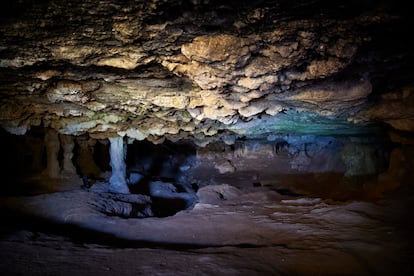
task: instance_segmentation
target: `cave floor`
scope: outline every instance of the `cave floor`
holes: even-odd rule
[[[2,275],[203,275],[413,275],[414,269],[413,233],[414,227],[411,210],[414,206],[414,197],[412,185],[403,186],[375,200],[336,200],[306,195],[283,195],[267,187],[248,188],[239,196],[211,204],[197,203],[192,210],[182,211],[173,216],[162,218],[123,218],[102,213],[97,206],[102,206],[103,193],[88,191],[78,188],[69,189],[64,184],[62,191],[21,196],[4,196],[0,202],[2,219],[0,247],[0,270]]]

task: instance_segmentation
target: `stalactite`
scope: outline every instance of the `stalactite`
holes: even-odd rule
[[[110,162],[112,169],[112,175],[110,178],[110,191],[118,193],[129,193],[129,189],[126,182],[126,165],[125,160],[126,152],[126,148],[122,137],[115,137],[113,138],[109,138],[110,144],[110,156],[111,160]]]

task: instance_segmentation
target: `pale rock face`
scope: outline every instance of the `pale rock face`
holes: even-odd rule
[[[231,173],[236,171],[235,167],[231,164],[231,162],[227,160],[223,160],[215,165],[214,167],[218,170],[220,174]]]
[[[242,195],[241,191],[235,187],[227,184],[222,184],[218,185],[213,185],[201,188],[197,193],[197,195],[199,198],[199,202],[203,204],[218,204],[222,201],[225,200],[236,199]]]
[[[253,103],[245,108],[239,109],[239,114],[243,116],[244,117],[249,117],[260,113],[267,109],[267,105],[262,102],[255,102],[257,103]]]
[[[222,64],[218,63],[215,67],[222,68],[223,64],[227,64],[240,67],[244,65],[246,57],[250,55],[249,40],[229,35],[219,35],[215,36],[200,36],[195,38],[190,44],[186,44],[181,47],[181,52],[190,60],[194,60],[201,63],[209,63],[222,62]]]

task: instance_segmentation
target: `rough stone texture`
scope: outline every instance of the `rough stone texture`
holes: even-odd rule
[[[259,0],[154,0],[150,1],[80,0],[3,0],[0,4],[0,126],[14,135],[1,135],[5,151],[0,168],[2,178],[0,208],[1,221],[0,268],[3,274],[140,275],[162,274],[187,275],[301,275],[306,274],[413,275],[412,211],[414,199],[412,186],[414,153],[412,135],[414,129],[412,11],[403,1],[341,0]],[[140,161],[111,166],[121,177],[121,188],[83,185],[73,178],[56,179],[62,171],[71,171],[71,150],[75,149],[76,168],[87,184],[109,169],[109,160],[99,160],[108,149],[95,142],[116,136],[118,141],[149,140],[166,150],[161,156],[146,143],[131,153]],[[53,234],[51,224],[81,237],[73,250],[66,250],[66,245],[49,239],[42,244],[39,228]],[[43,144],[47,150],[47,172],[53,179],[22,180],[31,153],[38,165],[33,174],[45,169],[42,160]],[[371,137],[382,134],[375,126],[388,123],[393,144],[388,149]],[[188,139],[205,148],[186,149],[169,146],[180,139]],[[27,224],[34,227],[27,238],[13,240],[19,227]],[[121,242],[117,248],[107,248],[95,243],[96,239]],[[30,151],[30,137],[45,140]],[[116,152],[119,161],[125,158],[121,145]],[[76,135],[74,149],[70,140],[57,138]],[[166,218],[141,218],[149,216],[170,216]],[[126,187],[127,172],[132,185]],[[392,191],[388,199],[380,197]]]
[[[334,183],[342,181],[339,177],[344,176],[355,179],[374,176],[383,173],[387,169],[390,152],[387,145],[388,141],[373,137],[367,138],[346,137],[338,138],[326,136],[279,136],[275,136],[264,140],[258,140],[238,141],[232,146],[216,143],[197,150],[196,160],[188,171],[191,181],[199,184],[200,186],[225,183],[238,187],[283,186],[283,177],[297,175],[299,180],[310,186],[319,181],[311,176],[315,174],[336,176],[331,180],[325,180],[329,183]]]
[[[199,199],[199,203],[204,204],[218,204],[224,200],[238,200],[236,199],[242,196],[242,191],[234,187],[227,184],[222,184],[220,185],[212,185],[201,188],[197,193],[197,195]]]
[[[367,115],[373,118],[378,120],[382,120],[396,129],[412,132],[414,131],[414,89],[405,87],[397,91],[393,91],[383,95],[382,96],[378,104],[374,106],[366,112],[369,114]]]
[[[412,275],[413,270],[412,253],[412,222],[409,218],[413,205],[413,189],[402,189],[399,197],[377,202],[369,202],[350,200],[340,202],[316,197],[295,197],[283,196],[274,191],[257,188],[251,192],[241,191],[228,185],[219,185],[201,189],[199,194],[204,194],[204,203],[197,204],[194,209],[182,212],[167,218],[155,218],[137,219],[130,216],[140,216],[148,212],[149,197],[135,195],[119,195],[79,190],[33,196],[3,198],[0,202],[2,221],[5,222],[0,243],[2,261],[0,268],[6,274],[61,274],[85,274],[120,275],[161,273],[179,275],[314,275],[372,275]],[[29,225],[31,230],[4,231],[19,225]],[[52,231],[66,226],[66,236],[55,235]],[[412,188],[412,168],[407,183]],[[30,222],[37,218],[43,218],[42,223]],[[412,150],[404,150],[412,155]],[[371,186],[375,191],[379,187]],[[401,202],[401,194],[405,200]]]
[[[294,1],[227,1],[144,1],[138,0],[121,3],[109,0],[101,1],[98,6],[94,1],[5,1],[0,27],[0,125],[11,133],[24,134],[32,125],[50,127],[63,134],[81,135],[87,132],[94,138],[108,138],[115,134],[139,140],[148,139],[156,143],[162,142],[165,138],[173,140],[188,138],[203,146],[214,140],[221,139],[229,141],[228,136],[248,136],[252,133],[245,130],[247,124],[264,127],[252,129],[253,134],[265,136],[274,131],[266,122],[274,122],[282,126],[290,123],[291,117],[285,118],[285,113],[293,114],[305,124],[284,131],[307,132],[341,131],[346,122],[347,129],[360,128],[369,122],[385,122],[398,130],[413,131],[412,76],[412,44],[408,40],[411,21],[405,16],[404,7],[391,1],[384,1],[379,4],[369,1]],[[319,116],[327,123],[318,126],[308,116]]]

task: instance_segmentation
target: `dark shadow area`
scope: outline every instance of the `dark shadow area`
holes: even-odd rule
[[[33,127],[24,135],[14,135],[7,132],[2,128],[0,128],[0,141],[2,141],[2,152],[0,158],[0,174],[2,178],[1,184],[0,195],[7,195],[25,193],[30,193],[31,188],[31,184],[26,182],[27,179],[34,175],[39,174],[46,168],[46,160],[44,144],[44,131],[42,127]]]
[[[286,188],[274,188],[276,189],[272,189],[270,190],[275,190],[277,192],[282,195],[285,195],[295,197],[303,196],[302,194],[295,192],[290,189]]]
[[[152,200],[152,210],[155,216],[158,217],[165,217],[174,215],[178,212],[187,209],[189,204],[188,200],[184,199],[185,198],[174,197],[170,198],[164,197],[154,197],[153,195]]]
[[[97,140],[97,141],[94,148],[93,154],[93,158],[96,164],[101,170],[103,172],[112,170],[111,169],[110,164],[109,145],[108,140],[101,139],[103,140]]]
[[[29,11],[34,8],[45,10],[46,10],[47,7],[50,1],[48,0],[19,0],[21,1],[13,0],[4,0],[0,2],[0,22],[7,22],[7,20],[18,18],[25,14],[25,12]]]
[[[147,195],[151,197],[152,203],[152,210],[155,216],[160,217],[164,217],[173,215],[179,211],[191,208],[195,203],[196,199],[194,187],[186,180],[186,171],[192,167],[195,160],[196,150],[194,146],[189,142],[185,142],[174,143],[167,141],[161,144],[157,145],[147,141],[136,141],[128,146],[126,162],[129,178],[129,186],[131,193]]]
[[[174,143],[169,141],[156,145],[148,141],[134,141],[132,144],[128,145],[126,162],[129,173],[139,173],[151,179],[161,179],[179,181],[180,177],[185,169],[185,167],[191,165],[196,155],[196,148],[189,142],[182,142]]]
[[[156,145],[147,141],[136,141],[128,146],[126,162],[128,173],[130,176],[130,186],[131,192],[136,193],[149,194],[149,182],[153,181],[157,181],[179,183],[186,168],[191,165],[191,163],[195,156],[195,149],[190,143],[181,143],[175,144],[168,141],[162,144]]]

